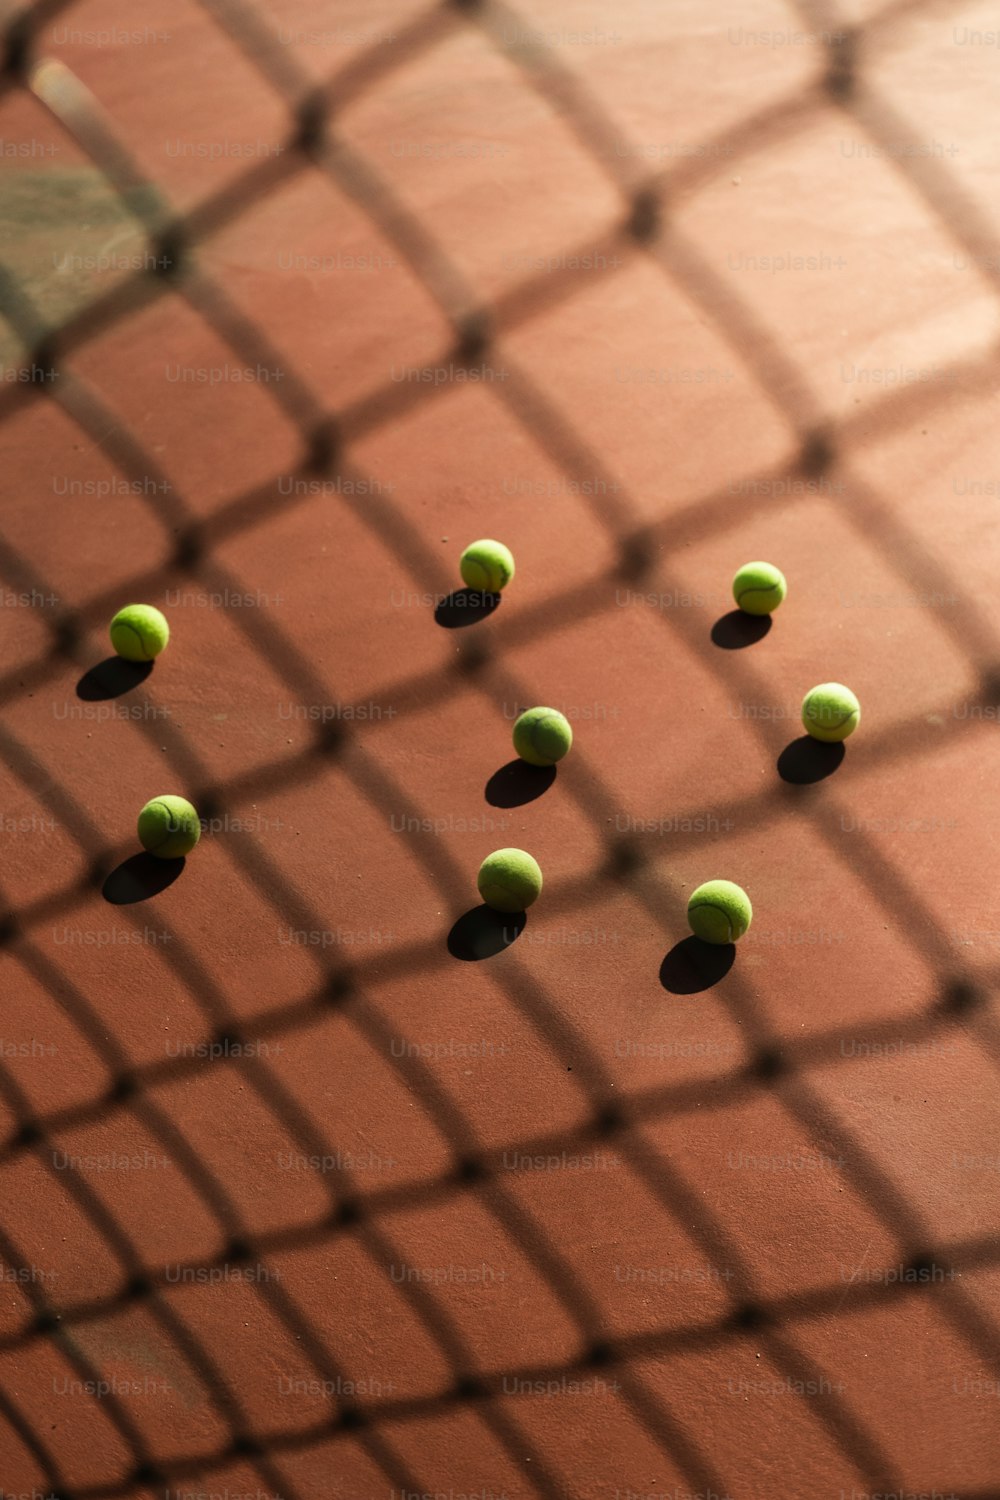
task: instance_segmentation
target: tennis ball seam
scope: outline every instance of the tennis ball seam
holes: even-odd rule
[[[144,638],[132,624],[126,621],[119,621],[115,627],[116,632],[124,630],[134,636],[145,659],[152,660]]]
[[[843,717],[835,721],[828,720],[824,712],[825,705],[820,706],[817,712],[811,700],[816,689],[807,694],[803,704],[803,719],[807,724],[828,733],[837,732],[849,724],[857,725],[860,721],[861,705],[856,703],[854,707],[848,708]]]
[[[491,591],[491,580],[484,565],[476,558],[465,558],[464,563],[467,571],[474,571],[482,578],[482,582],[467,583],[467,587],[483,592]]]
[[[689,906],[689,913],[696,911],[710,910],[715,911],[722,915],[727,924],[729,937],[729,941],[733,941],[733,921],[729,914],[721,907],[710,901],[701,900]]]
[[[743,589],[737,597],[737,603],[741,608],[744,599],[753,594],[767,595],[773,593],[780,594],[780,587],[777,583],[770,585],[754,585]]]
[[[859,710],[852,710],[842,719],[835,722],[830,722],[820,717],[818,720],[814,715],[808,714],[812,721],[820,727],[828,729],[838,729],[842,727],[851,720],[859,717]]]
[[[164,802],[155,798],[148,806],[162,809],[166,815],[168,822],[166,831],[163,837],[149,848],[149,852],[162,847],[169,839],[184,831],[183,825],[179,820],[175,821],[175,813]]]
[[[529,727],[530,731],[529,740],[537,755],[543,755],[547,753],[539,740],[539,735],[553,720],[553,715],[546,715],[532,722]]]
[[[529,763],[548,768],[552,767],[566,755],[572,743],[572,728],[564,715],[558,709],[539,706],[525,711],[519,716],[514,728],[514,746],[518,754]]]
[[[522,896],[510,886],[493,881],[488,884],[479,892],[488,906],[500,896],[520,900]]]

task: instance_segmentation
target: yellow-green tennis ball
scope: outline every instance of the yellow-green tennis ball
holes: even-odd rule
[[[516,848],[506,848],[495,851],[484,860],[480,868],[477,882],[479,892],[484,902],[495,910],[503,912],[521,912],[536,901],[542,889],[543,879],[541,869],[533,857],[524,851]]]
[[[732,588],[734,599],[740,609],[749,614],[757,616],[770,614],[780,605],[787,593],[786,579],[778,568],[766,562],[757,561],[748,563],[739,569],[734,578]]]
[[[834,743],[843,741],[859,726],[861,711],[859,700],[851,690],[839,683],[824,683],[812,689],[803,700],[802,719],[805,728],[812,737],[823,742]]]
[[[169,626],[167,620],[160,610],[152,606],[139,604],[131,604],[118,611],[110,623],[109,632],[113,648],[119,656],[134,662],[152,661],[166,647],[169,637]]]
[[[184,798],[174,795],[162,795],[151,800],[142,808],[138,820],[138,836],[144,848],[156,857],[169,859],[182,857],[190,852],[198,842],[201,834],[201,824],[195,808]]]
[[[750,899],[742,888],[727,880],[711,880],[699,886],[692,894],[688,903],[688,920],[693,933],[703,941],[720,945],[734,942],[744,935],[751,925],[752,909]]]
[[[471,543],[462,554],[460,561],[460,571],[463,580],[468,587],[483,592],[500,593],[514,576],[515,567],[513,555],[506,546],[494,540],[484,539]]]
[[[513,730],[513,745],[519,757],[532,765],[546,767],[552,766],[567,754],[573,743],[572,728],[565,716],[553,709],[545,707],[534,707],[522,713],[515,722]]]

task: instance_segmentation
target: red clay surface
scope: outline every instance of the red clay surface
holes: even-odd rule
[[[486,7],[177,0],[158,18],[97,2],[36,7],[34,43],[0,99],[4,461],[0,669],[3,818],[0,1487],[7,1494],[375,1500],[404,1493],[609,1500],[856,1500],[872,1494],[983,1497],[1000,1492],[997,765],[1000,706],[996,48],[988,6],[850,5],[825,20],[777,3],[547,4],[528,16]],[[547,883],[525,925],[471,916],[482,857],[512,843],[537,856]],[[717,875],[746,887],[756,916],[737,952],[708,955],[686,936],[686,894]],[[191,797],[209,822],[200,847],[175,871],[137,857],[137,810],[163,791]],[[463,545],[485,534],[513,548],[518,574],[493,615],[472,621],[448,603]],[[165,609],[173,640],[147,677],[106,668],[108,618],[136,599]],[[553,779],[509,770],[513,718],[535,702],[567,712],[577,741]],[[831,678],[858,692],[864,721],[842,755],[797,743],[802,694]],[[790,593],[767,631],[726,619],[734,569],[758,556],[783,567]]]

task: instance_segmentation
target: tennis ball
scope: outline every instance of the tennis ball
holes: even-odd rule
[[[755,616],[767,615],[773,612],[785,598],[787,590],[786,579],[778,568],[768,563],[759,561],[748,563],[739,569],[734,578],[732,588],[734,599],[741,610]]]
[[[153,660],[166,647],[169,637],[169,626],[166,618],[156,607],[133,603],[121,609],[112,619],[109,630],[112,645],[119,656],[129,661],[142,662]]]
[[[804,698],[802,708],[802,721],[810,736],[823,742],[834,743],[843,741],[859,726],[861,710],[859,701],[851,690],[839,683],[824,683],[812,689]]]
[[[727,880],[710,880],[696,888],[688,901],[688,919],[693,933],[704,941],[720,945],[734,942],[749,930],[752,918],[752,907],[749,897],[739,886]]]
[[[523,760],[535,766],[549,767],[564,757],[572,746],[573,736],[572,728],[565,716],[553,709],[545,707],[534,707],[522,713],[515,722],[513,730],[513,744],[516,752]]]
[[[494,540],[484,539],[470,544],[461,555],[460,568],[462,579],[468,587],[481,591],[496,593],[502,591],[514,576],[515,566],[512,554],[506,546]]]
[[[520,849],[506,848],[495,851],[483,861],[478,874],[478,890],[484,902],[495,910],[503,912],[520,912],[532,904],[538,897],[542,889],[543,879],[539,865],[531,855]]]
[[[163,795],[150,800],[140,812],[138,820],[138,836],[144,848],[156,857],[169,859],[182,857],[191,851],[199,841],[201,830],[200,820],[194,806],[184,798],[174,795]]]

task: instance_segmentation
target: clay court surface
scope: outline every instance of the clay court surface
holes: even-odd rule
[[[1000,244],[996,16],[987,5],[659,3],[429,6],[384,0],[184,0],[140,9],[95,2],[3,8],[8,61],[0,107],[2,897],[0,1493],[79,1500],[397,1500],[414,1492],[492,1500],[860,1500],[872,1494],[981,1500],[1000,1492],[1000,1069],[998,896]],[[546,888],[524,922],[483,916],[474,877],[485,854],[512,844],[538,857]],[[747,888],[756,918],[734,953],[687,937],[687,894],[718,875]],[[191,797],[208,826],[182,867],[139,855],[136,812],[164,791]],[[577,740],[553,777],[511,768],[513,717],[538,702],[564,711]],[[163,608],[173,640],[149,674],[108,663],[107,620],[132,600]],[[482,535],[511,546],[518,574],[492,614],[452,599],[461,548]],[[827,679],[853,687],[864,719],[842,753],[801,742],[800,698]],[[779,564],[790,590],[768,631],[730,617],[729,579],[751,557]]]

